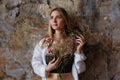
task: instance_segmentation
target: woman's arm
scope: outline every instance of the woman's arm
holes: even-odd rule
[[[46,65],[43,64],[42,57],[42,50],[39,44],[35,46],[37,47],[34,48],[34,53],[32,59],[32,66],[35,73],[41,77],[46,77],[46,70],[45,72]],[[42,43],[42,41],[39,42]]]
[[[84,61],[86,58],[86,57],[83,52],[82,49],[85,43],[85,39],[82,35],[78,35],[80,36],[77,36],[77,38],[75,42],[76,42],[76,49],[74,61],[76,69],[77,69],[78,73],[81,73],[85,71],[86,70],[86,66]]]
[[[75,57],[74,58],[74,63],[78,73],[80,74],[81,73],[85,71],[86,69],[86,65],[84,61],[85,59],[86,61],[86,57],[82,51],[80,54],[76,53],[74,53]]]

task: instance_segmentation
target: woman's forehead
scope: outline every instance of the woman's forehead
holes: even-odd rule
[[[54,15],[62,15],[60,11],[56,10],[55,10],[51,12],[51,16]]]

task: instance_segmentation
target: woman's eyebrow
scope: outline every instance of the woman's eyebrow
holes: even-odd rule
[[[56,15],[55,17],[62,17],[62,15]],[[55,16],[51,15],[50,18],[52,18]]]

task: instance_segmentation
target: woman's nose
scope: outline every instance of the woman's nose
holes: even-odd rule
[[[54,17],[53,22],[56,22],[56,19]]]

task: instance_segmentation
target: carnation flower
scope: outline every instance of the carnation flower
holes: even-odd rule
[[[51,48],[47,48],[47,53],[50,54],[48,53],[52,54],[52,49]]]
[[[53,41],[53,38],[52,37],[48,37],[45,39],[48,43],[49,42]]]

